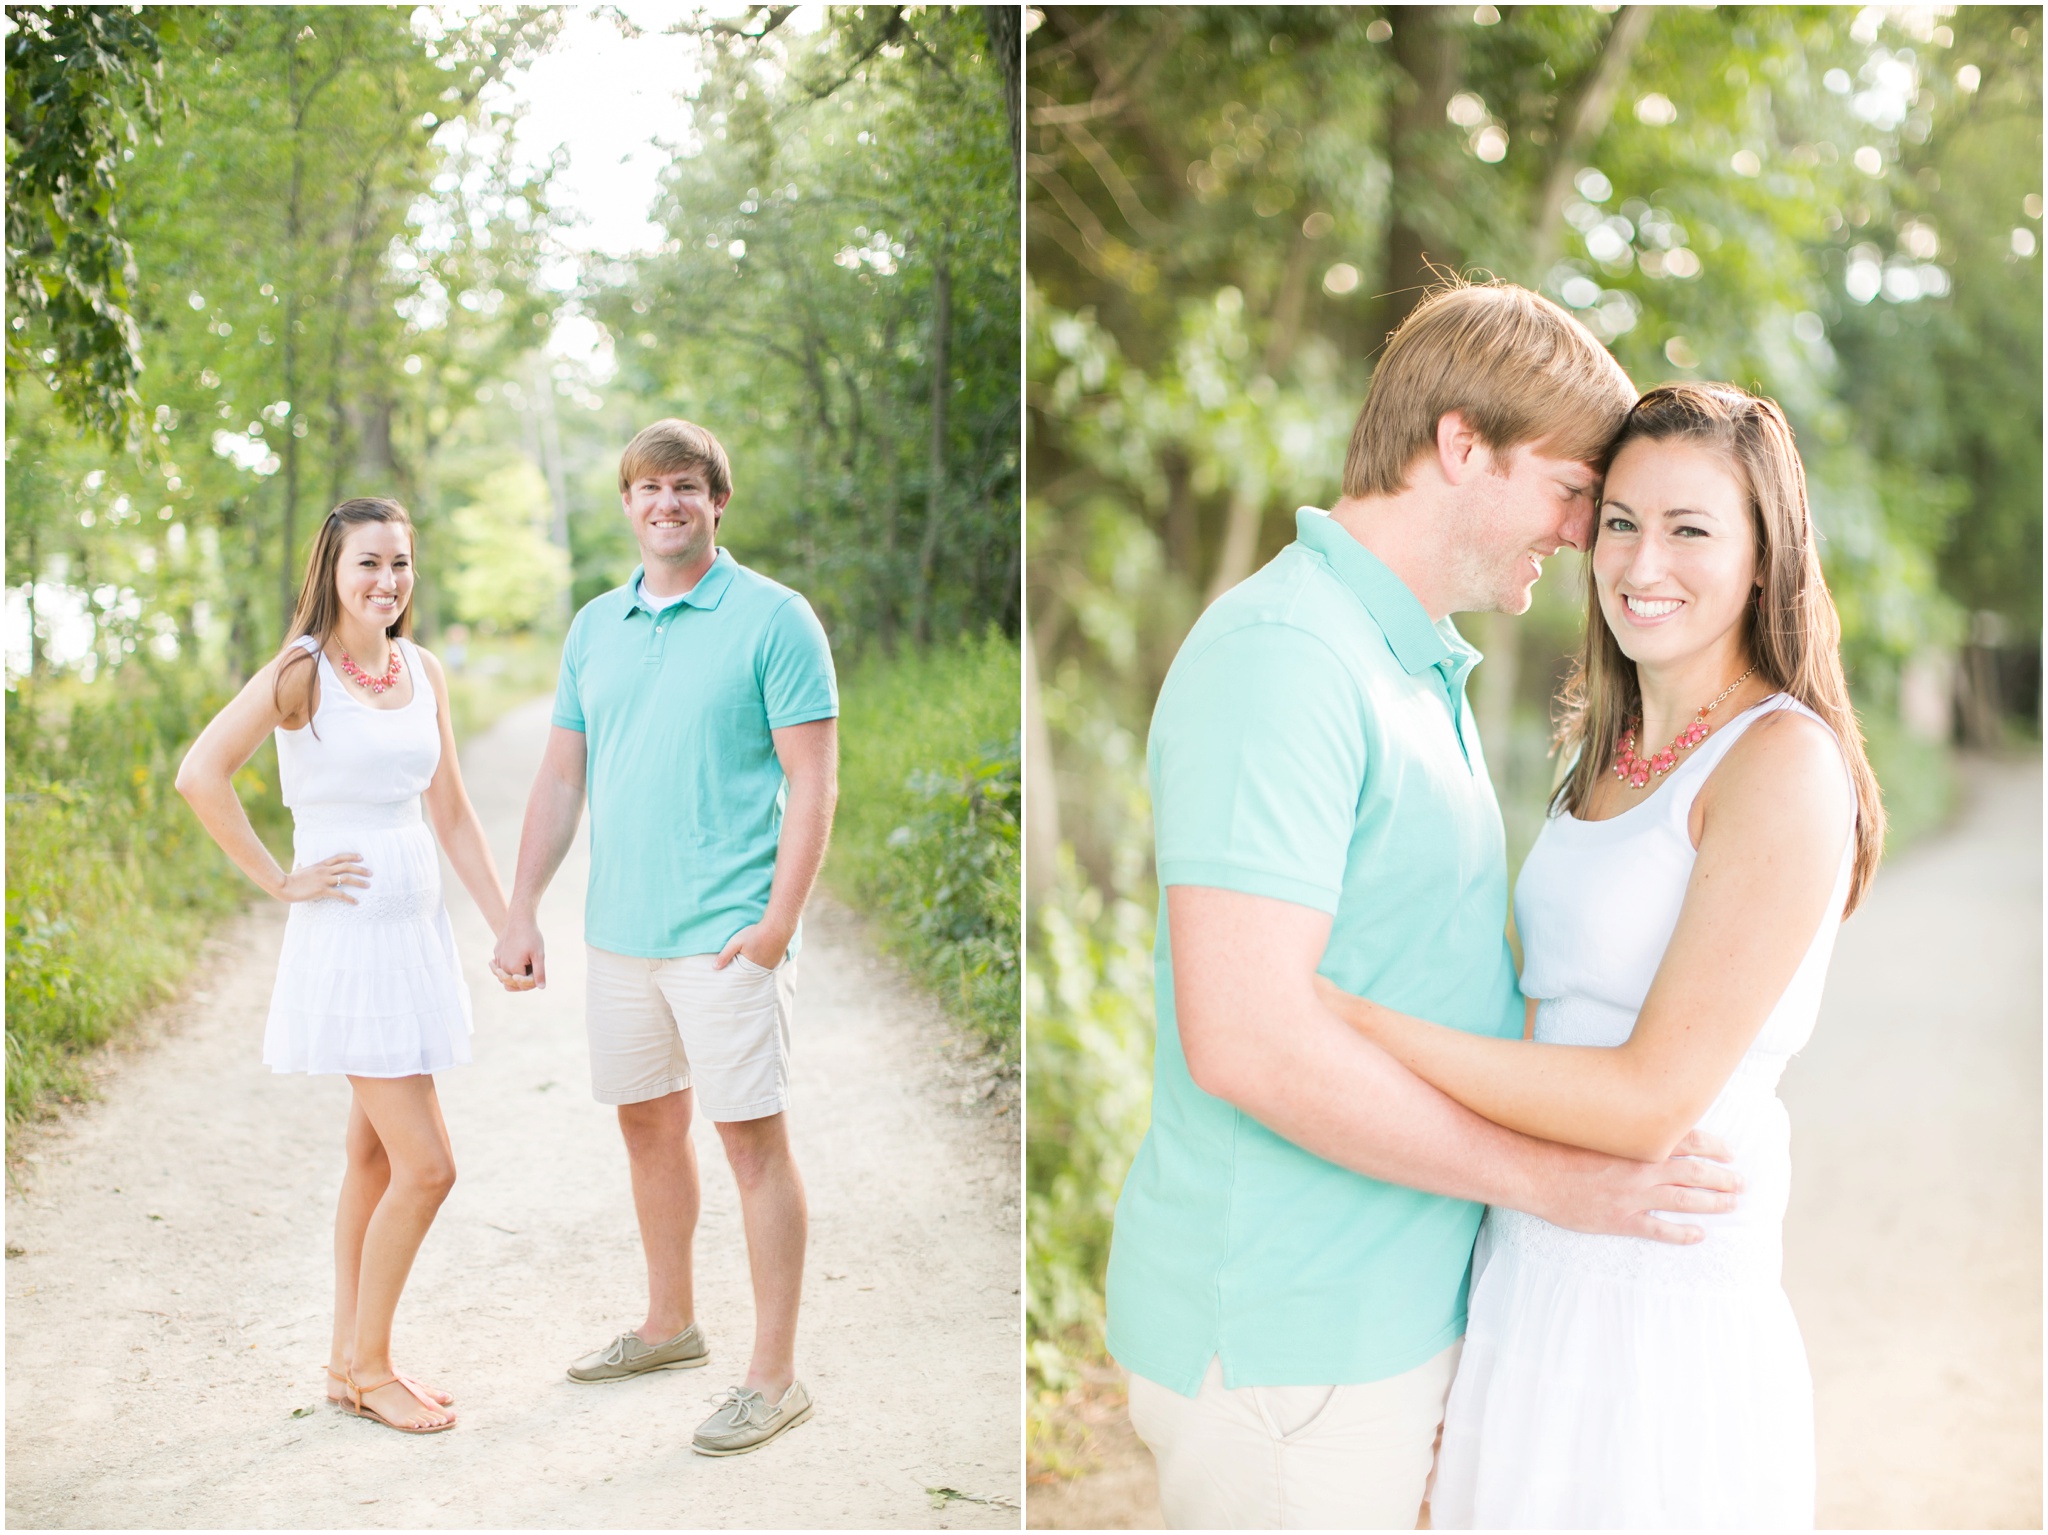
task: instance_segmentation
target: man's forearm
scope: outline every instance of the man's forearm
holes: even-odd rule
[[[769,902],[760,925],[777,934],[793,934],[822,865],[836,805],[836,780],[824,777],[791,782],[777,850]]]
[[[511,915],[531,918],[537,910],[539,901],[568,851],[582,815],[584,790],[543,769],[533,785],[522,828],[513,892],[509,901]]]
[[[1304,987],[1305,1000],[1293,1000],[1286,1017],[1273,1017],[1253,1041],[1208,1051],[1205,1087],[1280,1135],[1325,1159],[1375,1178],[1437,1194],[1542,1213],[1546,1194],[1571,1163],[1589,1155],[1503,1129],[1463,1107],[1419,1078],[1323,1008]]]

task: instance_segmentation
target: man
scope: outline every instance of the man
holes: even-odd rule
[[[569,1368],[570,1379],[594,1383],[708,1362],[708,1348],[694,1318],[691,1247],[701,1197],[690,1131],[695,1097],[715,1124],[739,1187],[755,1303],[754,1350],[745,1376],[692,1439],[700,1454],[747,1453],[810,1416],[811,1400],[795,1375],[794,1344],[807,1224],[803,1185],[790,1148],[787,1120],[791,1014],[800,915],[824,855],[836,798],[836,686],[827,639],[802,596],[736,563],[715,541],[732,482],[724,448],[703,427],[667,418],[640,431],[621,456],[619,492],[644,561],[626,585],[597,597],[579,613],[566,640],[549,744],[528,803],[508,921],[493,958],[494,972],[515,991],[546,982],[536,906],[573,839],[587,789],[591,812],[587,1015],[594,1097],[617,1108],[649,1276],[646,1320]]]
[[[1148,746],[1162,903],[1155,953],[1158,1029],[1152,1123],[1119,1200],[1108,1284],[1110,1350],[1131,1372],[1131,1417],[1156,1457],[1170,1527],[1415,1527],[1464,1327],[1468,1267],[1482,1203],[1506,1204],[1576,1229],[1686,1240],[1693,1234],[1651,1213],[1730,1209],[1733,1171],[1682,1156],[1652,1167],[1531,1140],[1480,1119],[1408,1073],[1320,1005],[1315,975],[1395,1008],[1476,1032],[1520,1034],[1525,1014],[1504,932],[1508,901],[1503,830],[1463,687],[1477,656],[1447,620],[1453,611],[1525,612],[1544,557],[1589,542],[1604,447],[1636,395],[1618,364],[1564,311],[1524,289],[1493,284],[1443,289],[1422,303],[1385,349],[1354,432],[1337,505],[1297,514],[1298,542],[1210,607],[1187,637],[1161,690]]]

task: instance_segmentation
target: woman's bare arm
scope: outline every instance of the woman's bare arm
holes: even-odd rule
[[[507,905],[502,883],[481,824],[463,785],[453,733],[450,703],[444,673],[437,658],[415,645],[426,677],[415,684],[432,686],[437,704],[442,753],[434,776],[421,798],[438,840],[461,881],[472,896],[495,937],[504,931]]]
[[[286,666],[291,651],[260,669],[199,735],[181,763],[174,783],[212,838],[259,888],[282,902],[330,898],[355,905],[350,890],[368,885],[369,872],[358,855],[346,852],[287,874],[257,836],[231,781],[275,728],[300,728],[316,708],[314,665]]]
[[[1834,890],[1854,802],[1832,734],[1810,719],[1787,712],[1756,722],[1703,786],[1699,850],[1679,920],[1629,1040],[1613,1048],[1556,1045],[1475,1035],[1403,1015],[1318,981],[1327,1005],[1419,1076],[1486,1119],[1535,1137],[1643,1160],[1661,1159],[1706,1112],[1761,1029],[1807,951]]]

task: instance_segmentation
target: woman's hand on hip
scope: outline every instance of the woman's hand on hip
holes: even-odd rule
[[[357,905],[350,890],[368,888],[370,872],[358,854],[344,853],[293,870],[285,876],[275,895],[284,902],[334,900]]]

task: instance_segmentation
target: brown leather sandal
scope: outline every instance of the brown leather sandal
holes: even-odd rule
[[[452,1406],[455,1400],[452,1395],[414,1381],[409,1377],[399,1377],[411,1387],[425,1390],[437,1408],[445,1409]],[[332,1370],[331,1365],[324,1370],[328,1378],[342,1384],[346,1390],[349,1383],[346,1375]],[[330,1400],[342,1405],[344,1398],[329,1396]]]
[[[396,1373],[388,1380],[365,1387],[354,1381],[351,1369],[344,1377],[350,1393],[349,1408],[355,1415],[368,1418],[401,1432],[412,1434],[431,1434],[453,1429],[457,1420],[451,1415],[446,1422],[424,1426],[413,1426],[391,1420],[373,1407],[364,1407],[363,1396],[366,1391],[375,1391],[395,1383],[401,1385],[424,1407],[437,1412],[445,1412],[446,1408],[431,1399],[419,1383],[400,1373]]]

